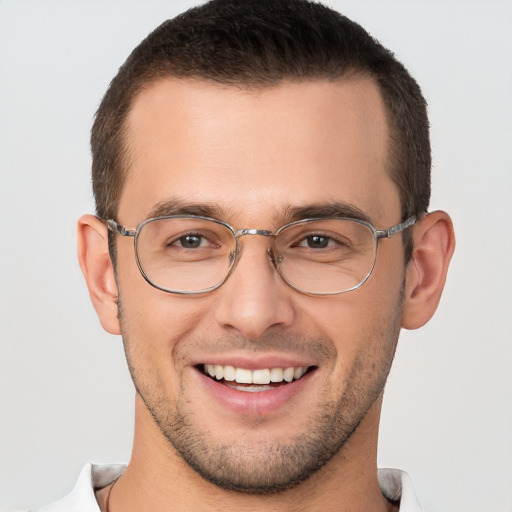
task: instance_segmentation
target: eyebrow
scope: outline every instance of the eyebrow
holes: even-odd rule
[[[286,207],[286,214],[287,222],[293,222],[299,220],[315,218],[319,219],[338,218],[349,218],[371,222],[369,215],[359,208],[349,203],[341,202],[332,202],[330,203],[318,203],[310,205],[291,207],[293,206]]]
[[[174,215],[190,215],[208,217],[219,219],[223,216],[223,210],[217,205],[209,203],[190,203],[175,199],[170,199],[157,203],[154,207],[148,214],[146,218],[150,218]]]
[[[300,220],[307,219],[351,218],[371,222],[369,215],[365,212],[353,204],[342,202],[330,202],[328,203],[316,203],[300,206],[287,206],[284,210],[284,214],[276,212],[274,217],[284,224]],[[214,218],[220,220],[226,221],[228,213],[217,204],[209,203],[194,203],[172,198],[158,203],[151,209],[146,218],[150,218],[177,215],[190,215]]]

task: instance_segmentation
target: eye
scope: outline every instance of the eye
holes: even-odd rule
[[[170,242],[167,246],[177,246],[181,248],[188,249],[193,249],[211,246],[208,240],[205,236],[198,234],[190,233],[185,235],[184,235],[175,240]]]
[[[323,249],[328,247],[337,246],[341,245],[337,241],[330,237],[320,234],[310,234],[305,237],[296,244],[299,247],[306,247],[312,249]]]

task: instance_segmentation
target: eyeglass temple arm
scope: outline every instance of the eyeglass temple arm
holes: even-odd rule
[[[385,238],[389,238],[415,224],[418,220],[416,216],[411,216],[403,222],[389,228],[385,230],[377,230],[376,235],[377,239]]]
[[[111,219],[110,219],[106,221],[108,229],[115,234],[116,232],[123,236],[127,236],[131,237],[135,236],[136,232],[135,230],[130,230],[123,226],[119,224],[115,221]]]

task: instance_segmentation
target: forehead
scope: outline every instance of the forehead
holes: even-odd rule
[[[246,223],[268,221],[279,217],[286,208],[335,203],[346,203],[366,212],[368,217],[378,223],[380,218],[391,216],[394,222],[400,210],[397,191],[388,175],[388,132],[384,105],[377,87],[369,79],[353,78],[349,80],[330,81],[286,82],[256,90],[192,80],[161,79],[137,95],[127,120],[127,144],[130,162],[119,205],[119,221],[132,224],[144,220],[159,204],[175,201],[188,204],[211,205],[229,221]]]

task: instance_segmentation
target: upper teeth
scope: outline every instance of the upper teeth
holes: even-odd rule
[[[206,373],[218,380],[234,381],[241,384],[269,384],[270,382],[277,383],[285,381],[289,383],[293,380],[301,378],[307,372],[307,367],[268,368],[252,370],[242,368],[238,368],[228,365],[218,365],[206,364],[204,368]]]

